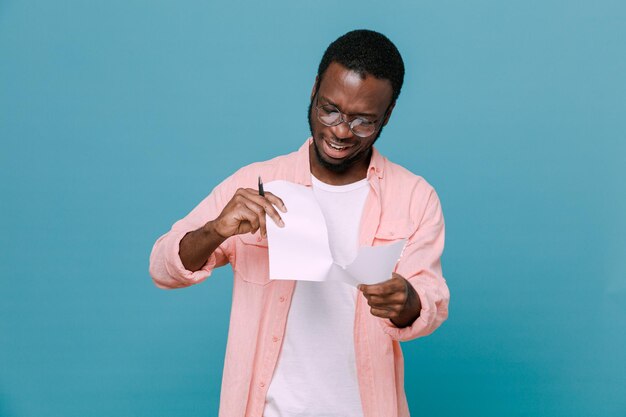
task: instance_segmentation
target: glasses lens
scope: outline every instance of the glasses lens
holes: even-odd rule
[[[371,135],[374,133],[376,125],[370,122],[365,122],[360,119],[355,119],[350,126],[352,132],[356,135],[362,137],[366,137]]]
[[[336,108],[332,107],[325,106],[317,107],[317,111],[318,119],[324,124],[328,126],[333,126],[339,123],[341,118],[341,115]]]

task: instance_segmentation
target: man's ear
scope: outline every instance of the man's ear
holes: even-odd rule
[[[383,122],[382,126],[385,126],[388,122],[392,112],[394,108],[396,103],[394,102],[395,103],[391,104],[388,110],[385,118]]]
[[[317,92],[319,80],[319,76],[316,76],[314,84],[312,88],[310,100],[311,98],[311,102],[315,96],[315,95]]]

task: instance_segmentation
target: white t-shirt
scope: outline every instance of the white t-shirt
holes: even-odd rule
[[[298,281],[293,295],[280,356],[267,394],[264,417],[363,417],[357,377],[353,333],[357,289],[341,282],[320,282]],[[348,264],[357,254],[360,219],[369,190],[368,179],[342,186],[327,185],[312,177],[313,190],[325,218],[328,230],[330,250],[335,260],[341,264]]]

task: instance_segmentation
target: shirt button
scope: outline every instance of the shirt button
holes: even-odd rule
[[[275,336],[272,337],[273,342],[277,342],[281,339],[279,337]]]
[[[265,383],[264,382],[260,382],[259,386],[262,388],[265,387]]]
[[[279,300],[281,303],[285,301],[287,299],[283,296],[281,296],[280,295]]]

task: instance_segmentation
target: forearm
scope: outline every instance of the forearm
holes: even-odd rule
[[[214,225],[214,221],[209,221],[202,227],[194,231],[187,233],[180,242],[179,249],[179,255],[182,263],[185,268],[190,271],[199,271],[214,251],[224,242],[225,238],[216,232]]]

